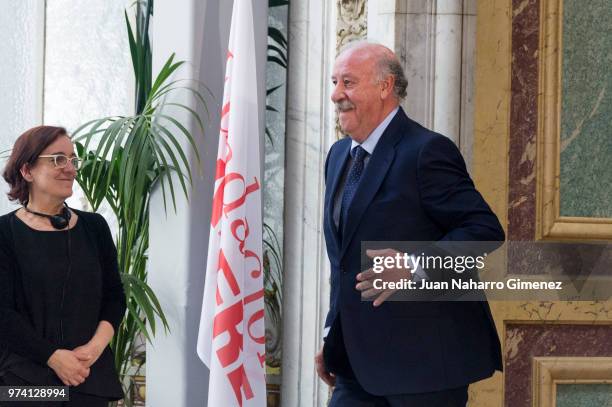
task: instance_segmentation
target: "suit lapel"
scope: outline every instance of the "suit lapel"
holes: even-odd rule
[[[335,225],[333,217],[335,198],[340,181],[342,178],[343,170],[348,159],[351,145],[350,139],[347,138],[346,142],[340,146],[339,151],[331,158],[329,172],[331,176],[329,184],[327,200],[328,203],[327,208],[327,213],[328,227],[332,230],[336,245],[339,250],[338,234],[338,230]]]
[[[361,220],[365,211],[373,199],[376,193],[379,189],[393,161],[395,154],[395,145],[399,140],[402,134],[401,128],[407,118],[401,107],[400,109],[383,134],[377,144],[363,174],[350,206],[347,212],[347,220],[344,224],[344,229],[342,235],[342,247],[340,253],[340,259],[344,256],[346,250]]]

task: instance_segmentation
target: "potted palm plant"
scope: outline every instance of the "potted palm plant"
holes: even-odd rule
[[[198,126],[198,131],[202,133],[204,128],[199,112],[186,105],[167,101],[166,97],[174,92],[186,91],[205,107],[205,103],[200,91],[171,78],[184,61],[174,61],[174,54],[169,57],[153,81],[152,75],[151,48],[148,32],[150,19],[153,13],[153,0],[136,1],[136,22],[134,31],[126,11],[125,16],[136,83],[134,115],[107,117],[90,121],[79,127],[74,133],[78,155],[85,161],[77,180],[94,212],[105,201],[110,207],[118,222],[117,244],[118,262],[127,300],[127,313],[111,344],[115,357],[115,365],[123,380],[126,394],[125,405],[132,405],[130,381],[125,377],[133,364],[135,346],[140,338],[149,341],[156,331],[156,316],[161,321],[164,331],[168,331],[168,323],[156,295],[147,284],[147,253],[149,245],[149,203],[154,188],[161,187],[165,209],[170,201],[176,210],[176,194],[181,193],[187,197],[192,180],[190,165],[183,145],[188,145],[200,162],[194,134],[185,123],[167,110],[171,107],[188,113]]]

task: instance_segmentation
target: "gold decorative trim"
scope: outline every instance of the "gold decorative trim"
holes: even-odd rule
[[[533,400],[533,407],[552,407],[556,406],[557,384],[612,384],[612,357],[534,357],[533,362],[532,388]]]
[[[538,183],[536,201],[537,209],[536,238],[543,240],[549,239],[554,240],[612,240],[612,218],[565,217],[560,215],[560,154],[561,150],[560,133],[561,124],[562,46],[563,0],[541,0],[541,6],[539,60],[540,69],[538,111],[538,141],[537,164]]]

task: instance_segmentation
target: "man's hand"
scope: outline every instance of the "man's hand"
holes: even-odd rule
[[[92,366],[98,359],[105,348],[91,341],[72,350],[74,353],[81,362],[88,368]]]
[[[326,370],[323,357],[323,348],[316,354],[315,359],[315,365],[318,376],[328,385],[332,387],[335,385],[335,376],[331,373]]]
[[[51,356],[47,362],[48,366],[52,369],[66,386],[77,386],[85,381],[85,379],[90,375],[90,370],[76,355],[73,351],[62,349],[57,349]]]
[[[404,268],[397,268],[387,268],[381,273],[375,273],[372,268],[360,273],[356,277],[358,282],[356,286],[357,290],[361,291],[361,295],[362,299],[374,299],[373,306],[375,307],[379,306],[396,292],[398,289],[378,289],[374,288],[374,279],[380,279],[385,282],[398,282],[404,279],[411,279],[412,275],[411,270]],[[394,257],[399,253],[395,250],[389,249],[373,250],[366,250],[367,256],[371,258],[378,257]]]

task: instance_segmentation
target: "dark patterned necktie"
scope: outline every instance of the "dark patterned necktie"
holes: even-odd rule
[[[360,146],[356,146],[351,150],[352,162],[350,169],[346,178],[341,204],[341,208],[339,224],[340,234],[342,233],[343,225],[345,221],[348,209],[354,196],[364,169],[364,160],[368,153]]]

